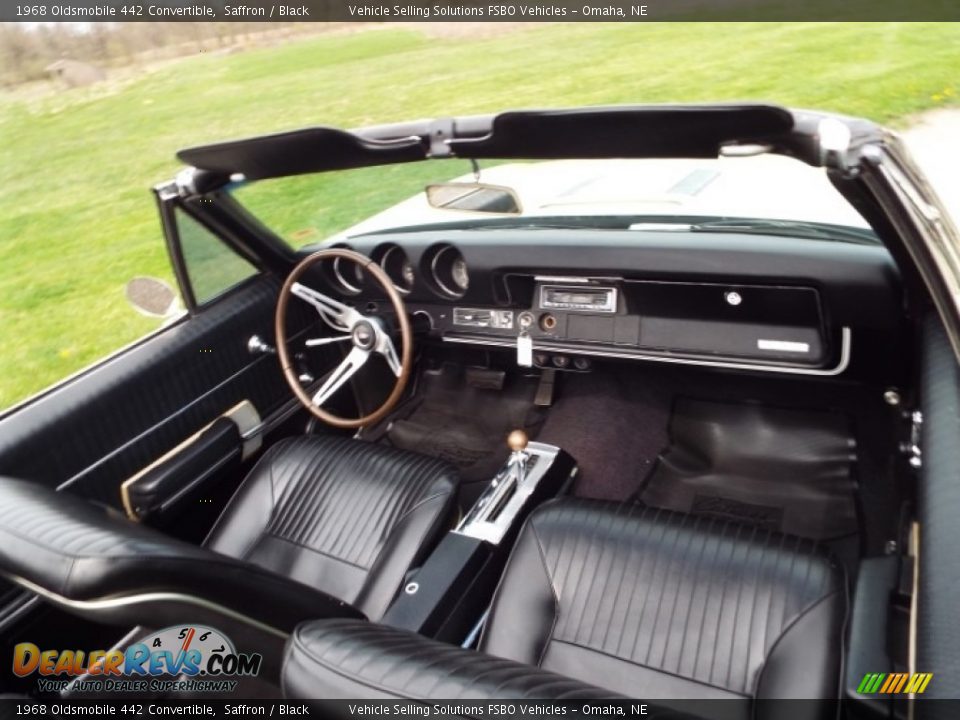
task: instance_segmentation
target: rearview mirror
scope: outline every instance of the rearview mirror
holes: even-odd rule
[[[136,310],[142,314],[153,317],[166,318],[178,313],[176,292],[163,280],[151,277],[135,277],[128,282],[125,289],[125,294],[128,301]]]
[[[428,185],[425,190],[428,202],[433,208],[484,213],[515,214],[521,213],[520,200],[511,188],[480,183],[443,183]]]

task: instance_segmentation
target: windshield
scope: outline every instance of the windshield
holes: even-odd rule
[[[575,223],[579,227],[629,227],[637,230],[664,226],[673,223],[689,225],[694,217],[698,228],[717,230],[767,227],[779,235],[811,236],[799,231],[806,222],[867,231],[869,225],[830,183],[824,171],[783,156],[760,155],[711,159],[636,159],[517,161],[485,162],[477,175],[468,160],[445,160],[282,178],[232,187],[232,194],[267,225],[295,247],[353,235],[463,221],[472,227],[503,224],[506,217],[513,226],[555,226]],[[518,214],[481,213],[430,206],[423,187],[436,182],[473,182],[477,180],[511,189],[520,203]],[[751,222],[730,224],[731,219]],[[619,217],[625,222],[611,225]]]

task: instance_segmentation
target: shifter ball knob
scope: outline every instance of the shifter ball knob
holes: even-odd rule
[[[527,446],[529,439],[527,435],[523,430],[517,429],[510,433],[507,439],[507,443],[510,449],[515,452],[522,452]]]

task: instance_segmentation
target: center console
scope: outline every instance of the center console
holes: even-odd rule
[[[572,457],[558,447],[538,442],[529,442],[522,431],[515,431],[509,436],[510,456],[480,497],[466,513],[456,528],[448,532],[422,566],[412,574],[382,620],[384,624],[409,630],[448,642],[460,644],[483,616],[514,540],[527,516],[540,503],[559,494],[576,473],[576,464]]]

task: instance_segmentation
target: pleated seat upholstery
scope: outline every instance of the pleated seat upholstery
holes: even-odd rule
[[[456,469],[446,462],[421,454],[339,437],[305,436],[282,441],[269,450],[247,477],[205,543],[213,550],[241,559],[323,591],[359,608],[373,621],[382,616],[411,566],[417,563],[439,533],[447,529],[455,507],[458,478]]]

